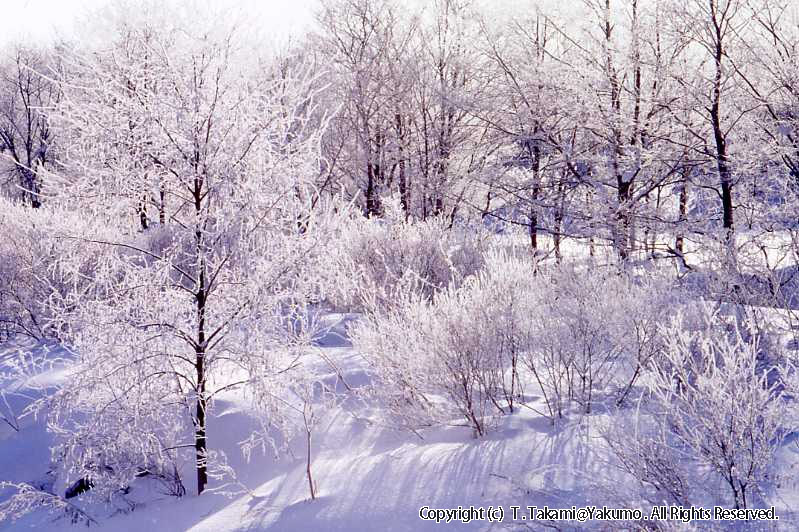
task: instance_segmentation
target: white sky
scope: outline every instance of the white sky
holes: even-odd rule
[[[0,0],[0,46],[13,41],[41,41],[50,39],[57,34],[69,36],[80,30],[75,28],[75,20],[83,15],[111,2],[113,0]],[[262,21],[264,32],[274,33],[276,37],[283,37],[306,26],[311,20],[317,0],[212,0],[211,3],[223,6],[240,7],[252,13],[255,20]]]

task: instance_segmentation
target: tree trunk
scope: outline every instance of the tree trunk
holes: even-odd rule
[[[23,201],[29,203],[32,208],[39,208],[41,205],[38,182],[36,172],[22,163],[15,159],[14,163],[18,171],[20,178],[20,186],[22,190]]]
[[[682,232],[682,227],[686,219],[687,209],[687,178],[688,170],[684,168],[683,173],[681,187],[680,186],[679,205],[678,234],[676,238],[675,249],[680,255],[684,255],[684,236]]]
[[[165,201],[165,185],[163,181],[159,185],[159,222],[161,226],[165,225],[165,212],[166,208]]]
[[[195,349],[196,395],[195,442],[198,496],[204,491],[208,481],[207,468],[207,431],[206,420],[207,406],[206,383],[207,379],[205,362],[207,346],[206,337],[206,317],[209,289],[207,285],[206,272],[204,236],[202,225],[203,178],[195,178],[194,198],[196,217],[195,241],[197,257],[197,291],[195,296],[197,313],[197,335]]]
[[[405,131],[401,115],[398,112],[395,116],[396,127],[398,136],[398,165],[399,169],[398,184],[401,205],[406,219],[410,216],[411,200],[409,183],[407,182],[406,167],[406,161],[404,148],[405,138]]]
[[[199,496],[204,491],[208,481],[207,470],[207,449],[206,420],[207,400],[205,396],[204,354],[198,351],[196,358],[196,365],[197,377],[202,380],[198,386],[196,409],[195,446],[197,465],[197,492]]]
[[[307,478],[308,480],[311,499],[315,499],[316,497],[315,489],[312,475],[311,464],[311,453],[312,435],[310,429],[306,428],[306,442],[307,446],[306,467]]]
[[[207,447],[206,424],[207,400],[206,391],[205,356],[206,341],[205,330],[206,297],[204,265],[202,263],[199,281],[200,287],[196,295],[198,324],[197,335],[197,345],[195,349],[195,366],[197,381],[196,417],[195,426],[195,445],[197,464],[197,483],[198,495],[203,492],[208,481],[207,472]]]
[[[197,328],[197,343],[195,349],[195,367],[197,382],[197,389],[195,429],[195,445],[197,464],[197,483],[198,495],[203,492],[207,483],[207,452],[206,419],[207,406],[205,365],[206,345],[205,320],[207,299],[205,280],[204,264],[201,258],[199,280],[199,287],[196,297],[198,323]],[[197,234],[201,238],[199,230]]]
[[[722,194],[723,226],[726,231],[726,237],[729,242],[732,236],[734,223],[733,214],[732,187],[731,171],[728,159],[726,140],[721,121],[721,98],[723,67],[722,62],[724,57],[723,38],[720,24],[715,24],[716,31],[715,40],[715,64],[716,70],[714,80],[710,114],[716,149],[716,160]]]
[[[630,242],[629,241],[629,235],[631,223],[630,210],[631,188],[632,182],[625,181],[619,176],[617,181],[618,187],[618,204],[616,231],[616,245],[619,256],[622,261],[626,261],[629,257]]]
[[[370,144],[367,160],[367,179],[366,202],[366,211],[367,216],[380,216],[382,209],[379,195],[380,191],[380,186],[384,181],[384,172],[381,159],[383,152],[383,145],[384,141],[382,133],[378,132],[375,137],[375,148],[373,151]]]
[[[379,211],[378,202],[376,197],[374,167],[370,158],[367,161],[367,177],[366,200],[366,211],[367,217],[377,216]]]
[[[146,230],[148,227],[147,204],[147,197],[145,193],[140,199],[137,205],[137,213],[139,217],[140,226],[141,230]]]
[[[563,216],[562,211],[559,207],[555,212],[554,219],[554,223],[553,242],[555,255],[557,264],[561,264],[562,260],[561,241],[562,237],[561,235],[561,231]]]
[[[529,216],[530,228],[529,226],[531,246],[534,257],[538,249],[538,224],[537,201],[539,196],[541,183],[540,180],[540,148],[537,143],[532,150],[532,166],[534,181],[532,195],[532,203]]]

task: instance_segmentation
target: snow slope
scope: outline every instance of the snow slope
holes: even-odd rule
[[[91,529],[126,532],[141,531],[337,531],[497,530],[540,529],[522,522],[491,523],[482,521],[444,525],[419,519],[420,507],[442,508],[504,506],[547,505],[564,508],[584,505],[621,504],[642,507],[642,503],[624,499],[633,481],[615,468],[603,451],[598,431],[602,423],[613,421],[606,413],[574,418],[556,427],[528,408],[502,419],[499,430],[484,438],[475,439],[468,428],[454,426],[423,431],[416,435],[383,426],[373,407],[355,397],[358,389],[367,383],[362,357],[349,347],[342,329],[353,316],[328,316],[331,328],[318,342],[326,359],[333,362],[351,389],[351,398],[327,414],[315,436],[313,468],[319,498],[310,501],[305,471],[304,440],[292,445],[293,455],[280,458],[255,454],[248,464],[241,456],[237,443],[246,438],[252,423],[246,415],[247,403],[232,393],[223,399],[209,425],[210,446],[225,450],[241,484],[251,490],[232,497],[208,492],[199,497],[190,494],[180,499],[161,495],[146,480],[133,487],[131,498],[139,501],[134,511],[119,511],[110,517],[108,510],[96,509],[99,523]],[[18,431],[0,429],[0,477],[7,480],[32,481],[46,477],[49,439],[41,422],[30,420]],[[77,529],[68,519],[39,512],[13,523],[0,523],[0,531],[42,530],[63,531]],[[786,518],[790,507],[795,505],[794,488],[787,485],[781,513]],[[796,451],[787,447],[782,460],[796,463]],[[617,484],[618,492],[600,491],[600,478],[603,486]],[[333,379],[335,373],[326,362],[324,366]],[[15,382],[17,392],[25,386]]]

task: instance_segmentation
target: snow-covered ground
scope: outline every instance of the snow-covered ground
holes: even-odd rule
[[[503,418],[497,431],[475,440],[470,429],[456,426],[426,430],[413,435],[381,424],[374,405],[357,397],[359,388],[367,384],[363,358],[348,345],[344,328],[355,316],[326,316],[331,328],[317,343],[322,354],[319,370],[326,368],[333,380],[338,372],[350,389],[346,400],[326,414],[314,436],[312,468],[318,490],[316,500],[310,500],[304,462],[305,444],[300,437],[288,456],[277,458],[257,453],[246,463],[237,447],[253,428],[242,396],[231,392],[221,399],[209,424],[210,446],[225,451],[239,478],[226,489],[240,492],[234,496],[208,492],[199,497],[191,494],[179,499],[160,494],[153,481],[139,480],[127,496],[137,504],[134,509],[85,508],[99,523],[91,525],[94,530],[125,531],[294,531],[539,530],[546,524],[512,520],[508,513],[500,523],[479,520],[444,524],[420,519],[420,508],[501,507],[507,513],[511,505],[565,508],[604,504],[646,508],[643,502],[623,499],[635,492],[633,480],[620,471],[606,451],[598,431],[615,417],[601,411],[588,416],[573,416],[555,427],[533,410],[544,407],[540,399],[530,395],[528,407]],[[0,470],[3,480],[46,484],[51,439],[41,419],[23,418],[15,429],[14,412],[21,412],[26,403],[36,399],[33,388],[20,381],[7,379],[3,381],[2,414],[9,422],[0,427]],[[63,513],[53,515],[40,510],[14,523],[0,523],[0,531],[77,529]],[[784,530],[791,530],[799,492],[788,474],[776,497]],[[799,462],[799,445],[790,441],[780,453],[780,462],[786,470]],[[5,346],[0,358],[5,370],[18,363],[12,346]],[[37,377],[56,384],[62,369],[56,367]],[[63,356],[51,346],[38,349],[43,356]],[[560,529],[584,529],[588,524],[560,525]]]
[[[445,508],[547,504],[567,507],[595,502],[588,496],[594,477],[607,469],[607,461],[595,453],[592,430],[585,420],[556,428],[528,408],[504,419],[499,430],[484,438],[475,439],[468,428],[455,426],[422,431],[415,435],[384,426],[363,401],[353,398],[326,414],[313,442],[313,472],[318,490],[317,500],[310,500],[304,462],[304,441],[297,441],[290,456],[277,459],[256,452],[246,463],[238,450],[238,443],[247,437],[251,428],[246,402],[232,393],[220,400],[209,428],[211,446],[225,450],[242,486],[229,486],[229,490],[245,487],[251,491],[234,496],[211,493],[179,499],[159,495],[153,484],[143,481],[131,490],[130,499],[138,501],[134,511],[113,513],[98,507],[96,530],[133,531],[154,530],[236,531],[243,530],[300,531],[436,530],[443,525],[419,519],[420,507]],[[3,480],[41,485],[47,478],[50,437],[41,419],[24,418],[16,431],[6,423],[0,429],[0,468]],[[362,358],[347,345],[341,324],[318,342],[326,358],[335,364],[354,394],[365,383]],[[62,514],[50,515],[42,510],[13,523],[0,523],[0,530],[74,530],[75,526]],[[10,404],[3,409],[20,412],[28,401],[37,399],[23,381],[5,381],[3,390]],[[450,529],[478,530],[495,529],[499,524],[476,521],[451,525]],[[0,358],[7,368],[16,358],[8,345]],[[43,377],[56,378],[56,368]]]

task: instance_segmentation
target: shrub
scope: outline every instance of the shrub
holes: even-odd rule
[[[530,340],[524,359],[525,365],[542,391],[551,418],[562,417],[566,406],[573,401],[586,413],[590,413],[593,405],[599,401],[611,400],[619,404],[625,400],[650,361],[663,347],[657,326],[673,309],[670,292],[659,283],[635,278],[624,272],[594,269],[582,272],[568,266],[540,272],[534,289],[528,296],[534,300],[534,311],[530,313]]]
[[[660,356],[653,358],[645,380],[647,391],[626,423],[609,427],[605,432],[605,439],[625,470],[650,491],[650,501],[668,501],[683,505],[707,505],[708,500],[744,509],[763,502],[766,488],[772,480],[772,466],[775,453],[796,424],[786,386],[792,366],[776,354],[771,332],[757,310],[735,306],[733,315],[725,315],[720,305],[699,301],[685,305],[660,327],[660,335],[670,340]],[[723,486],[721,494],[715,491],[717,485]]]
[[[535,385],[541,390],[550,420],[563,416],[569,403],[575,403],[588,414],[595,403],[608,400],[622,404],[652,359],[662,347],[656,324],[671,310],[663,289],[614,271],[593,271],[579,273],[575,270],[534,268],[527,257],[521,258],[495,251],[487,253],[485,267],[458,286],[451,285],[429,300],[414,292],[399,295],[385,312],[367,315],[352,331],[353,345],[363,353],[377,377],[376,389],[403,424],[413,426],[451,422],[459,416],[481,436],[500,415],[510,413],[524,400],[524,388]]]
[[[390,219],[366,219],[359,216],[341,221],[335,242],[331,243],[328,260],[330,281],[329,301],[336,305],[354,311],[374,312],[395,306],[404,294],[413,294],[428,300],[436,293],[460,282],[480,269],[484,262],[484,251],[487,247],[487,234],[457,228],[449,229],[446,219],[436,218],[421,222]]]
[[[75,216],[66,214],[56,209],[45,207],[34,209],[0,198],[0,233],[3,237],[0,241],[0,337],[8,337],[21,334],[37,339],[56,336],[58,331],[52,329],[46,303],[53,293],[65,293],[67,288],[59,269],[58,262],[62,259],[65,248],[77,244],[59,238],[63,228],[74,224]],[[92,266],[88,262],[82,265],[82,269],[86,274]]]
[[[526,316],[529,311],[525,299],[532,287],[532,268],[525,260],[495,256],[489,257],[489,264],[502,263],[502,268],[489,266],[459,286],[451,286],[428,301],[417,294],[411,294],[398,301],[385,313],[365,317],[351,332],[354,346],[362,352],[376,375],[375,388],[387,404],[389,410],[403,425],[412,427],[451,423],[458,417],[471,426],[477,435],[483,435],[499,415],[512,412],[522,394],[519,366],[526,336]]]

